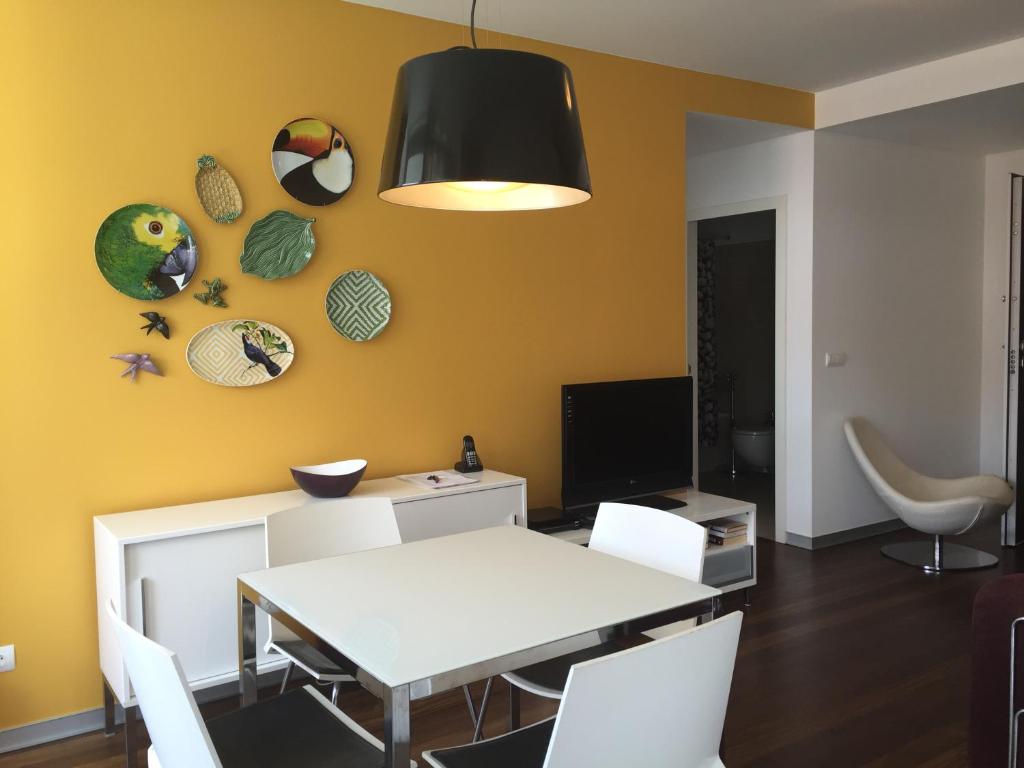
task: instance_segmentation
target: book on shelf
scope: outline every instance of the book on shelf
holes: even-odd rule
[[[724,536],[741,533],[745,533],[747,528],[747,523],[726,518],[709,521],[707,524],[709,531],[717,533]]]
[[[745,542],[747,537],[745,532],[738,535],[723,537],[709,532],[708,537],[708,543],[715,545],[720,545],[724,546],[738,543]]]

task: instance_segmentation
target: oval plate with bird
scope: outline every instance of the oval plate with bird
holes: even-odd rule
[[[290,195],[301,202],[313,206],[324,206],[338,201],[349,189],[354,179],[355,165],[351,148],[346,139],[336,127],[320,119],[307,117],[292,121],[279,131],[272,147],[272,165],[277,180]]]
[[[144,300],[158,300],[177,294],[188,284],[196,270],[198,251],[190,230],[184,220],[171,210],[152,204],[131,204],[111,213],[100,226],[95,241],[95,255],[98,267],[105,278],[115,289],[133,298]]]
[[[223,321],[207,326],[195,334],[189,342],[186,351],[187,362],[192,371],[203,380],[223,386],[242,387],[265,383],[277,378],[289,368],[294,356],[294,346],[289,336],[277,326],[260,321],[242,319]]]

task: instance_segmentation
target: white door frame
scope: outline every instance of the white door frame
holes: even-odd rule
[[[787,418],[786,399],[786,312],[787,196],[782,195],[687,211],[686,279],[687,293],[686,303],[687,353],[688,368],[694,378],[694,399],[693,474],[695,487],[699,488],[697,422],[697,396],[699,377],[697,349],[697,233],[699,221],[727,216],[771,210],[775,211],[775,317],[774,321],[775,343],[774,381],[775,437],[775,541],[786,544],[787,517],[786,496],[788,463],[786,453]]]

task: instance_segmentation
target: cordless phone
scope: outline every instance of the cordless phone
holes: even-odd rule
[[[465,473],[483,471],[483,467],[476,450],[474,440],[472,436],[466,434],[463,438],[462,459],[455,464],[454,469],[459,472]]]

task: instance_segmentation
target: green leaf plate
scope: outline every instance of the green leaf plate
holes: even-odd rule
[[[251,227],[245,239],[240,259],[241,271],[270,280],[294,275],[307,265],[314,251],[315,243],[312,228],[315,219],[307,219],[284,210],[276,210],[255,222]]]

